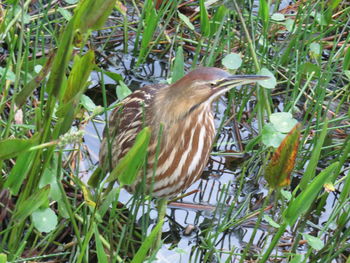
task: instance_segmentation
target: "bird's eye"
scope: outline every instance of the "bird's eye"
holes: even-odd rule
[[[210,83],[210,85],[212,88],[216,85],[214,83]]]

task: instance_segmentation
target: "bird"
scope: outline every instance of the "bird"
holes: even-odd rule
[[[147,149],[148,153],[146,163],[146,168],[141,171],[135,182],[125,188],[132,194],[144,179],[145,191],[153,197],[168,199],[174,197],[185,190],[199,178],[208,161],[216,133],[214,123],[214,118],[212,110],[212,103],[225,93],[235,87],[268,79],[268,76],[250,75],[233,75],[222,69],[214,67],[200,67],[190,72],[171,85],[163,84],[146,85],[135,91],[120,102],[110,115],[108,129],[105,129],[99,155],[100,166],[104,168],[106,172],[111,171],[133,146],[137,135],[144,127],[150,127],[151,133],[150,141]],[[142,174],[146,174],[143,180]],[[162,128],[160,137],[160,127]]]

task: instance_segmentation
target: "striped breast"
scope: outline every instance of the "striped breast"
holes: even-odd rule
[[[152,135],[148,150],[148,154],[146,174],[146,191],[152,191],[152,196],[159,197],[167,197],[174,196],[187,188],[198,179],[208,160],[213,141],[215,134],[214,122],[210,103],[202,103],[183,118],[169,124],[165,124],[161,139],[159,140],[157,134],[159,127],[152,127]],[[132,146],[138,133],[143,127],[149,125],[151,116],[147,116],[151,113],[150,106],[154,95],[161,86],[146,86],[135,92],[125,99],[122,106],[115,109],[110,117],[109,126],[109,135],[111,142],[111,162],[107,162],[108,150],[106,136],[102,142],[100,152],[100,164],[104,167],[109,167],[108,170],[112,170],[118,162],[128,151]],[[130,192],[134,192],[137,186],[144,178],[142,170],[134,184],[125,188]],[[156,153],[158,147],[159,150],[156,159]]]
[[[150,157],[148,161],[148,166],[147,183],[151,184],[153,177],[154,181],[152,191],[152,196],[160,197],[173,196],[186,189],[198,179],[207,163],[215,134],[214,123],[213,117],[211,111],[211,105],[204,103],[191,112],[186,118],[182,119],[166,128],[163,133],[164,134],[157,163],[156,171],[154,176],[153,168],[155,161],[155,153],[154,149],[158,142],[153,142],[153,145],[150,145]]]

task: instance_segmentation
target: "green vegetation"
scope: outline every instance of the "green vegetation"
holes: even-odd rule
[[[152,1],[76,0],[57,1],[6,0],[0,2],[0,262],[43,262],[49,260],[67,262],[136,262],[151,261],[168,249],[182,262],[271,262],[275,260],[285,262],[350,262],[350,175],[349,171],[350,91],[350,5],[345,1],[299,1],[279,9],[280,1],[253,1],[258,7],[252,6],[252,1],[196,1]],[[114,72],[118,67],[113,57],[131,63],[129,70],[135,74],[152,61],[166,61],[171,83],[182,77],[185,71],[201,66],[223,67],[235,74],[268,74],[274,77],[255,86],[245,86],[239,91],[229,92],[227,101],[213,105],[221,119],[218,129],[218,139],[213,155],[230,155],[231,144],[241,145],[252,156],[240,164],[237,176],[230,175],[230,184],[222,182],[215,204],[201,203],[191,207],[199,211],[189,224],[197,224],[197,236],[183,237],[184,242],[192,241],[189,250],[184,250],[179,240],[172,240],[171,245],[153,247],[163,222],[155,223],[151,197],[138,193],[125,203],[120,203],[121,187],[103,189],[103,183],[92,189],[81,176],[89,159],[83,139],[86,125],[102,114],[106,117],[110,102],[106,79],[113,81],[118,89],[112,91],[120,100],[130,93],[123,76]],[[142,150],[149,139],[146,128],[134,149],[107,178],[110,183],[120,176],[128,183],[127,173],[135,174],[145,154]],[[223,130],[233,123],[250,134],[237,142],[222,139]],[[97,79],[103,103],[94,102],[85,94],[88,86]],[[168,214],[166,226],[176,225],[177,218]],[[299,121],[300,125],[289,137],[285,137]],[[256,188],[247,193],[247,184],[254,184]],[[209,209],[211,215],[198,220]],[[296,156],[294,171],[288,164],[293,162]],[[292,184],[286,184],[291,172]],[[136,158],[138,167],[131,166]],[[301,135],[299,145],[297,138],[299,131]],[[283,102],[276,106],[275,99]],[[278,148],[281,142],[286,148]],[[250,234],[241,234],[248,229]]]

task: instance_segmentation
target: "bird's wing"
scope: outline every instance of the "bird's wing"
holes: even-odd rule
[[[119,107],[115,108],[109,118],[109,125],[105,128],[103,141],[102,141],[99,158],[100,160],[100,165],[109,171],[113,169],[121,158],[127,153],[134,144],[137,134],[141,131],[143,127],[147,126],[147,115],[155,93],[162,85],[156,85],[154,86],[145,86],[134,92],[124,99]],[[111,157],[108,159],[109,153]],[[107,160],[111,161],[106,162]]]

